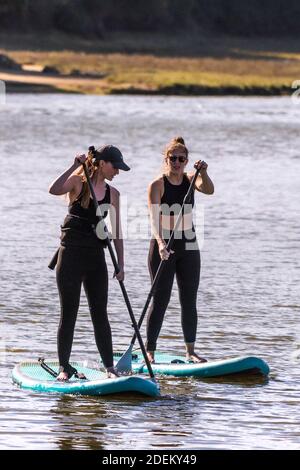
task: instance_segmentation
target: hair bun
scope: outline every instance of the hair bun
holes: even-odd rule
[[[88,148],[89,152],[94,153],[95,151],[95,147],[93,146],[91,146]]]
[[[174,144],[175,142],[177,143],[181,143],[179,144],[185,145],[185,142],[183,138],[184,137],[178,136],[173,139]]]

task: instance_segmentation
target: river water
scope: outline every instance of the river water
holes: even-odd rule
[[[0,449],[300,449],[300,368],[299,287],[300,259],[299,255],[300,185],[300,104],[288,98],[247,98],[111,97],[64,95],[9,95],[0,110],[1,164],[0,298],[1,320],[0,366],[1,382]],[[21,359],[56,358],[56,330],[59,318],[59,304],[54,273],[46,267],[59,242],[59,227],[66,211],[66,200],[48,195],[47,189],[51,181],[71,164],[76,152],[85,152],[88,146],[112,143],[120,147],[132,171],[118,175],[113,183],[123,195],[123,219],[126,255],[126,284],[137,318],[141,311],[150,285],[147,267],[149,233],[146,207],[147,185],[160,172],[163,146],[175,135],[183,135],[190,150],[189,169],[198,158],[207,160],[209,173],[215,184],[214,196],[197,195],[196,213],[202,260],[201,284],[198,297],[198,352],[211,360],[244,355],[257,355],[268,362],[271,372],[268,379],[248,378],[214,380],[159,378],[162,395],[158,400],[140,397],[82,397],[39,394],[18,389],[11,381],[11,370]],[[132,329],[117,282],[111,279],[109,310],[115,350],[123,351],[129,343]],[[160,351],[184,352],[177,289],[174,289],[158,344]],[[82,295],[73,348],[72,359],[97,360],[97,353],[86,301]],[[110,276],[113,268],[107,254]]]

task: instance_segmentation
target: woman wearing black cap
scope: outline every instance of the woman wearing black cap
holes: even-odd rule
[[[49,188],[49,192],[54,195],[68,195],[69,201],[68,213],[62,226],[61,243],[58,253],[56,273],[61,309],[61,314],[58,332],[58,353],[60,368],[58,380],[65,381],[75,374],[80,378],[86,378],[69,364],[76,320],[79,306],[81,286],[83,284],[87,298],[94,329],[96,343],[103,363],[107,370],[108,377],[118,376],[113,366],[113,356],[111,331],[107,313],[108,277],[104,251],[105,242],[99,238],[96,215],[88,184],[84,172],[82,162],[86,164],[102,214],[105,218],[110,212],[114,241],[120,272],[114,276],[119,280],[124,280],[123,242],[121,232],[119,205],[120,194],[116,189],[107,184],[105,180],[111,181],[119,172],[119,168],[126,171],[130,169],[124,162],[121,152],[115,146],[107,145],[97,150],[93,147],[89,148],[88,156],[84,155],[77,155],[72,166],[54,181]]]
[[[192,209],[194,205],[194,192],[189,204],[185,205],[181,226],[174,236],[173,250],[169,252],[166,248],[167,242],[174,227],[185,196],[189,189],[194,173],[187,174],[185,170],[188,160],[188,150],[182,137],[177,137],[170,142],[164,153],[164,173],[149,185],[149,207],[152,224],[153,236],[150,244],[149,259],[150,274],[153,281],[161,260],[168,260],[164,267],[157,287],[153,296],[153,302],[148,314],[147,327],[147,354],[150,362],[154,362],[157,339],[163,322],[164,315],[170,299],[174,278],[176,274],[181,308],[181,318],[186,350],[186,359],[191,362],[207,362],[195,352],[195,345],[197,325],[197,308],[196,304],[200,275],[200,254],[197,243],[192,217]],[[200,160],[194,165],[201,170],[195,184],[195,189],[205,194],[213,194],[214,186],[208,175],[206,162]]]

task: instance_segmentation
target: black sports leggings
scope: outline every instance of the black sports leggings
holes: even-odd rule
[[[64,370],[67,372],[70,370],[69,361],[71,353],[74,331],[80,300],[81,285],[83,283],[87,298],[94,329],[95,338],[98,349],[104,365],[107,368],[113,366],[112,339],[110,325],[108,320],[107,309],[108,277],[104,251],[101,247],[96,249],[87,247],[61,246],[59,252],[56,272],[57,284],[59,292],[61,308],[61,314],[58,332],[58,354],[60,366],[60,370]]]
[[[198,249],[190,250],[186,250],[186,245],[184,240],[175,240],[173,247],[174,252],[167,261],[164,267],[156,289],[154,293],[153,300],[147,319],[147,342],[146,347],[147,351],[155,351],[157,341],[171,294],[175,273],[179,291],[179,296],[181,307],[181,320],[185,343],[195,343],[197,326],[197,309],[196,307],[197,295],[200,277],[200,253]],[[152,239],[150,243],[149,258],[148,256],[149,269],[152,281],[154,277],[161,260],[156,240]]]

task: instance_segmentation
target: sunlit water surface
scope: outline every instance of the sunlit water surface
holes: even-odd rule
[[[300,449],[300,404],[298,343],[300,339],[299,318],[299,271],[300,105],[287,98],[239,98],[103,97],[67,95],[20,95],[8,95],[6,105],[0,108],[1,183],[0,187],[1,213],[0,249],[1,261],[0,297],[1,320],[1,386],[0,449],[16,449],[293,449]],[[66,211],[66,201],[48,195],[47,188],[51,181],[71,164],[76,152],[85,152],[88,146],[112,143],[120,147],[132,170],[119,175],[113,183],[123,195],[126,260],[126,284],[137,318],[141,311],[150,285],[147,267],[148,235],[147,206],[147,184],[160,172],[162,147],[175,135],[183,135],[190,150],[190,164],[200,158],[208,162],[210,174],[215,184],[215,194],[211,196],[198,195],[196,212],[202,260],[201,285],[199,291],[198,351],[210,360],[241,355],[256,355],[267,361],[271,369],[270,379],[248,378],[214,380],[159,378],[162,396],[157,399],[135,397],[82,397],[39,394],[18,389],[11,381],[12,367],[23,359],[36,359],[39,355],[56,358],[56,331],[59,318],[59,304],[54,273],[46,267],[59,242],[59,227]],[[125,351],[132,333],[129,318],[117,282],[111,279],[109,309],[115,349]],[[179,353],[184,352],[177,289],[174,289],[159,341],[159,350]],[[97,354],[86,299],[82,296],[73,349],[73,358],[97,360]],[[107,254],[111,278],[111,263]]]

